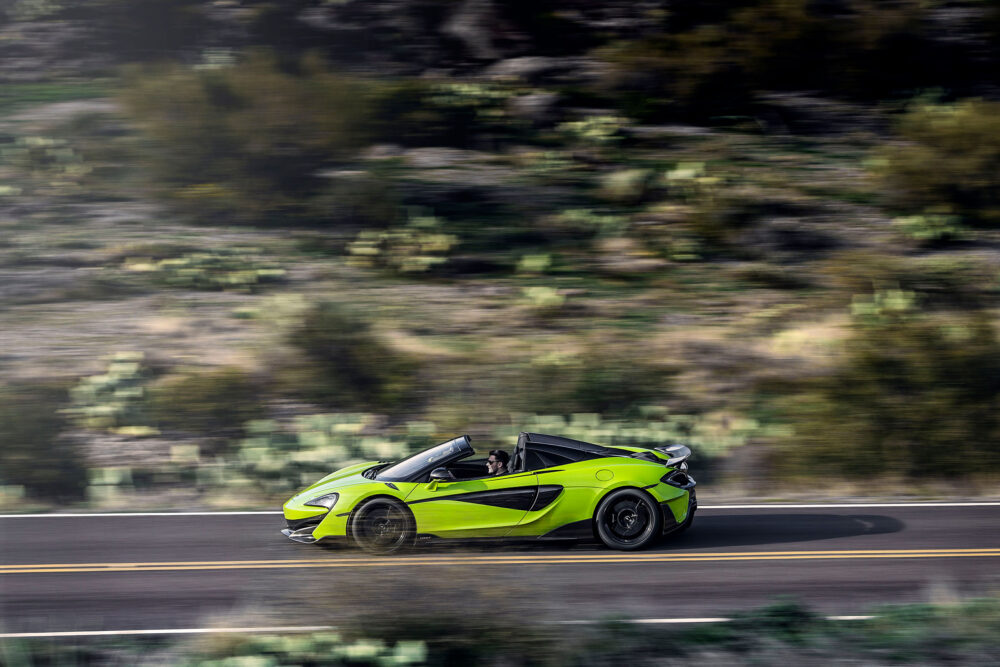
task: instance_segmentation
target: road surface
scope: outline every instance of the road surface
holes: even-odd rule
[[[644,618],[716,617],[766,604],[777,596],[792,596],[825,614],[862,614],[877,604],[925,601],[941,595],[975,596],[1000,589],[1000,504],[952,506],[902,505],[702,507],[692,530],[648,551],[633,553],[612,552],[597,545],[491,546],[469,549],[419,548],[402,556],[373,557],[348,549],[324,549],[290,542],[279,533],[284,521],[278,513],[145,516],[0,516],[0,633],[197,628],[225,623],[247,610],[288,606],[309,590],[336,597],[338,587],[357,587],[358,581],[422,581],[453,568],[499,578],[528,604],[537,596],[558,620],[587,620],[616,615]]]

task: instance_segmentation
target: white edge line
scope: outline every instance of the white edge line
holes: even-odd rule
[[[132,635],[173,635],[196,634],[237,633],[251,634],[255,633],[314,632],[334,629],[333,626],[276,626],[274,627],[220,628],[151,629],[147,630],[116,630],[94,631],[40,632],[0,633],[0,638],[43,638],[76,637],[117,636]]]
[[[178,511],[176,512],[116,512],[94,513],[46,513],[24,514],[6,514],[0,515],[0,519],[11,518],[89,518],[112,517],[169,517],[192,516],[223,516],[246,515],[282,515],[282,511],[192,511],[188,512]]]
[[[336,626],[273,626],[275,627],[165,629],[44,632],[0,633],[0,639],[120,636],[213,634],[293,633],[316,632],[334,630]],[[653,625],[676,624],[697,624],[730,622],[734,619],[724,617],[693,617],[689,618],[651,618],[623,620],[624,623]],[[869,620],[876,617],[869,615],[852,615],[850,616],[826,616],[826,620],[841,621]],[[594,620],[569,620],[559,622],[560,625],[594,625],[603,622]]]
[[[904,502],[902,503],[848,503],[826,504],[754,504],[732,505],[715,505],[705,506],[699,504],[698,509],[722,510],[729,509],[758,509],[781,508],[787,509],[858,508],[881,508],[932,507],[965,507],[1000,506],[1000,502],[955,502],[951,503],[941,502]]]
[[[749,504],[727,505],[699,505],[698,510],[775,509],[815,509],[884,508],[957,507],[991,507],[1000,506],[1000,502],[912,502],[908,503],[849,503],[827,504]],[[0,519],[13,518],[90,518],[113,517],[163,517],[261,515],[282,515],[280,510],[261,511],[232,511],[122,512],[88,513],[45,513],[23,514],[0,514]]]

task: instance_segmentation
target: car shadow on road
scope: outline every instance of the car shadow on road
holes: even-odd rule
[[[683,534],[666,537],[646,552],[667,552],[679,550],[733,548],[753,546],[760,547],[791,543],[802,543],[899,532],[905,528],[905,522],[889,516],[866,514],[814,514],[796,513],[724,514],[714,512],[699,514],[693,526]],[[580,542],[527,540],[523,541],[494,540],[456,541],[433,540],[421,543],[400,555],[437,554],[456,552],[528,552],[603,551],[607,548],[596,540]],[[323,545],[333,551],[345,553],[360,553],[345,543]]]
[[[683,534],[672,538],[668,536],[655,550],[696,549],[754,546],[827,540],[865,535],[875,535],[899,532],[905,528],[905,523],[893,517],[868,514],[807,514],[799,513],[777,514],[772,513],[728,515],[714,512],[699,515],[691,529]]]
[[[714,512],[699,514],[692,528],[680,535],[668,536],[646,552],[667,552],[679,550],[733,548],[753,546],[765,548],[769,545],[811,542],[899,532],[905,528],[905,523],[893,517],[868,514],[812,514],[796,513],[724,514]],[[472,551],[536,552],[606,550],[604,546],[595,541],[572,543],[560,541],[540,541],[512,542],[506,541],[460,542],[452,543],[436,541],[418,546],[417,552],[443,553],[455,550]]]

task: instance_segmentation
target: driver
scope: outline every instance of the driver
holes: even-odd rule
[[[509,472],[507,468],[510,456],[504,450],[490,450],[487,462],[487,468],[490,476],[497,476],[505,474]]]

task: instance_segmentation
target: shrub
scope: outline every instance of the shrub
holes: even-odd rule
[[[671,369],[641,360],[623,350],[604,350],[595,346],[578,355],[550,354],[534,359],[531,364],[518,371],[509,394],[513,409],[536,413],[565,414],[580,412],[597,413],[605,415],[622,415],[638,409],[642,405],[661,402],[669,396]]]
[[[427,272],[447,262],[449,252],[458,240],[455,235],[444,233],[438,220],[431,216],[414,216],[407,225],[382,231],[362,230],[356,240],[349,245],[350,263],[361,266],[377,267],[404,274]]]
[[[761,0],[744,2],[698,3],[697,9],[685,8],[669,12],[660,31],[604,49],[604,56],[612,67],[604,85],[617,92],[627,113],[645,118],[667,114],[698,117],[752,113],[755,92],[765,90],[816,90],[868,99],[935,86],[963,89],[977,75],[979,55],[967,44],[948,43],[934,38],[931,28],[934,4],[912,0],[890,3],[868,0],[817,3],[806,0]]]
[[[290,333],[289,341],[298,351],[300,358],[281,371],[288,390],[329,405],[341,407],[400,408],[413,393],[418,367],[416,361],[388,347],[372,332],[369,324],[334,303],[321,303],[307,311],[299,325]]]
[[[959,216],[928,213],[924,215],[907,216],[894,219],[893,224],[902,230],[904,234],[920,244],[929,246],[942,244],[962,238],[963,234],[963,229],[959,223]]]
[[[159,177],[162,191],[174,204],[200,218],[220,218],[234,222],[280,222],[292,219],[309,219],[318,213],[309,206],[326,183],[316,172],[329,160],[344,156],[363,143],[369,109],[364,88],[358,80],[325,72],[321,64],[310,60],[296,72],[284,71],[273,57],[258,52],[234,67],[194,70],[173,65],[132,71],[123,95],[124,106],[153,141],[153,167]]]
[[[223,368],[197,372],[190,372],[168,376],[148,389],[148,408],[151,419],[161,427],[215,436],[231,436],[241,432],[243,423],[261,417],[265,410],[260,397],[263,390],[252,375],[239,368]]]
[[[664,246],[668,256],[686,254],[683,245],[674,249],[676,234],[682,230],[695,237],[702,250],[746,254],[751,250],[740,236],[762,218],[802,214],[801,204],[787,197],[785,193],[740,182],[733,174],[709,169],[702,162],[684,162],[667,171],[663,181],[671,198],[651,211],[653,218],[676,223],[663,240],[652,244]]]
[[[993,328],[983,316],[976,314],[948,317],[925,315],[912,310],[912,295],[900,291],[877,294],[873,300],[856,300],[853,330],[845,345],[843,362],[831,375],[798,388],[783,406],[795,429],[795,437],[784,450],[784,464],[793,470],[815,474],[834,473],[850,475],[860,470],[907,477],[951,477],[1000,469],[1000,460],[993,444],[1000,435],[1000,343]]]
[[[158,260],[144,257],[129,257],[121,266],[126,271],[149,276],[154,283],[170,287],[212,291],[225,290],[256,291],[263,285],[284,280],[285,270],[260,259],[258,250],[251,248],[229,248],[203,252],[196,252]]]
[[[615,145],[621,142],[625,137],[623,129],[629,121],[621,117],[608,115],[590,116],[580,121],[569,121],[561,124],[556,128],[571,143],[594,146],[602,146]]]
[[[66,393],[64,388],[40,384],[19,384],[0,387],[0,480],[3,484],[22,486],[27,494],[48,501],[65,501],[82,499],[87,483],[86,472],[80,455],[74,447],[59,436],[67,425],[60,411],[66,406]]]
[[[145,386],[151,376],[143,352],[117,352],[111,356],[104,373],[82,378],[70,391],[72,403],[67,412],[80,428],[115,431],[125,429],[134,434],[136,429],[147,429],[152,435],[156,430],[149,428],[145,408]]]
[[[95,47],[109,53],[115,58],[126,61],[155,61],[180,56],[185,51],[197,47],[213,26],[202,0],[77,0],[73,3],[62,3],[66,7],[64,14],[69,18],[81,18],[91,24],[87,42],[80,41],[73,45],[83,50],[84,45],[92,51]]]
[[[901,211],[915,214],[953,212],[969,223],[992,227],[1000,226],[1000,102],[968,100],[949,105],[926,105],[918,107],[905,114],[899,123],[899,135],[906,143],[882,151],[878,172],[890,190],[894,205]]]
[[[976,261],[967,257],[929,256],[906,258],[878,253],[852,251],[836,254],[824,269],[841,293],[856,294],[869,292],[873,289],[896,288],[915,293],[924,307],[939,309],[981,308],[995,302],[1000,290],[995,283],[995,269],[988,263]]]
[[[519,125],[506,115],[505,104],[515,91],[495,86],[410,80],[380,80],[337,74],[315,57],[289,63],[263,52],[253,52],[237,64],[199,69],[173,65],[132,69],[122,93],[123,105],[151,141],[151,165],[158,179],[158,190],[176,206],[199,219],[246,223],[335,222],[342,225],[373,224],[380,227],[395,220],[395,212],[385,204],[394,200],[388,174],[373,173],[352,180],[328,167],[354,159],[359,148],[374,141],[420,146],[471,146],[486,132],[491,139],[519,133]]]

